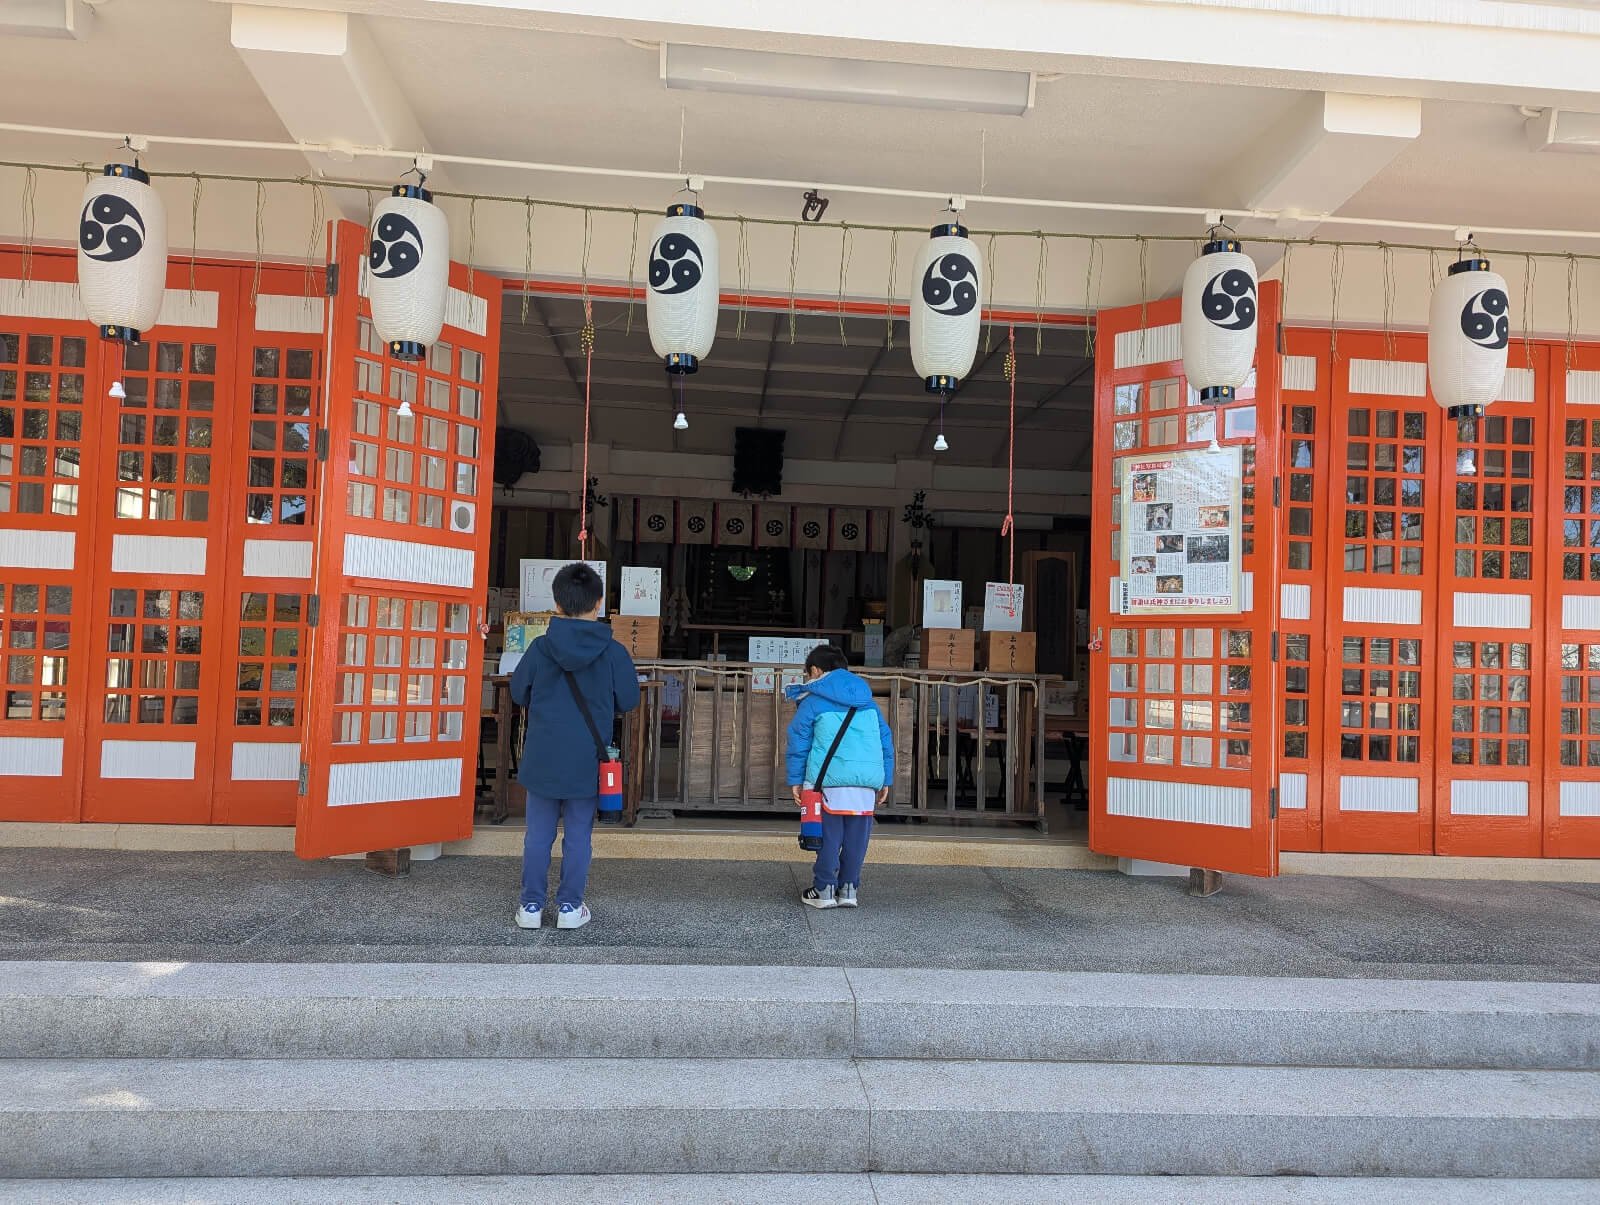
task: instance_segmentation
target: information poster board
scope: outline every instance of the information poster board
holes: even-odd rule
[[[1122,505],[1121,524],[1122,562],[1120,592],[1121,613],[1134,615],[1177,612],[1231,614],[1242,613],[1240,525],[1242,462],[1239,446],[1145,454],[1118,458]]]
[[[573,562],[569,560],[549,559],[522,559],[520,563],[520,610],[527,612],[558,611],[551,589],[553,578],[559,570]],[[606,581],[606,561],[585,561],[600,576],[603,586]],[[599,615],[602,619],[607,615],[603,596]]]
[[[626,616],[638,616],[657,617],[661,616],[661,596],[662,572],[661,568],[625,566],[621,571],[621,592],[619,602],[619,614]]]
[[[982,620],[982,630],[986,632],[1021,632],[1023,620],[1023,585],[1015,583],[987,582],[985,586],[985,596]]]

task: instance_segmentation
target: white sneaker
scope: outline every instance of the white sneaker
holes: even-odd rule
[[[841,884],[836,893],[836,898],[840,907],[855,908],[859,906],[858,889],[855,885]]]
[[[586,904],[580,904],[575,907],[569,904],[564,904],[560,907],[557,919],[557,929],[576,929],[582,927],[590,922],[592,915]]]
[[[523,906],[519,906],[515,918],[517,926],[524,929],[539,929],[542,925],[542,910],[530,910]]]

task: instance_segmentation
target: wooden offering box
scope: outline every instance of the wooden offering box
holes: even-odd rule
[[[921,663],[923,669],[972,671],[975,667],[976,643],[977,633],[971,629],[956,628],[952,629],[924,629],[921,638]]]
[[[627,649],[634,660],[660,658],[662,618],[654,616],[636,616],[614,615],[610,621],[615,638]]]
[[[983,668],[988,671],[1031,674],[1035,672],[1037,644],[1037,635],[1033,632],[985,632],[982,637],[983,651]]]

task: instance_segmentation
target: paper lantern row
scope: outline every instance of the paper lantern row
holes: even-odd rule
[[[135,342],[158,322],[165,290],[168,249],[165,208],[139,164],[113,163],[85,186],[79,224],[79,287],[85,310],[106,339]],[[441,333],[447,296],[450,248],[447,219],[423,186],[401,184],[373,210],[367,266],[367,288],[375,329],[394,357],[418,361]],[[1509,301],[1504,279],[1481,256],[1458,260],[1433,292],[1429,325],[1429,381],[1436,400],[1454,417],[1477,417],[1496,397],[1504,380],[1509,340]],[[720,302],[718,236],[697,204],[673,204],[652,232],[648,260],[647,319],[652,348],[673,375],[693,374],[713,349]],[[1257,348],[1258,286],[1256,266],[1236,239],[1210,240],[1184,275],[1181,322],[1185,375],[1205,401],[1228,401],[1248,377]],[[975,359],[982,318],[983,259],[964,226],[951,222],[933,227],[915,262],[914,286],[909,305],[911,354],[915,371],[928,391],[946,399],[960,387]]]

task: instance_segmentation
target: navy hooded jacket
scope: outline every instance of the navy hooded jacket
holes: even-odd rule
[[[895,754],[892,732],[872,697],[870,685],[862,678],[846,669],[836,669],[813,681],[788,688],[788,696],[799,703],[787,730],[786,767],[789,786],[799,786],[815,780],[830,745],[850,708],[858,709],[830,765],[824,786],[856,786],[877,788],[894,783]]]
[[[626,649],[613,639],[611,627],[604,623],[558,616],[552,619],[546,633],[533,641],[513,673],[510,686],[512,701],[528,709],[527,731],[517,779],[531,793],[552,799],[587,798],[597,795],[599,763],[593,738],[575,704],[562,671],[571,670],[603,742],[611,742],[615,713],[631,711],[641,702],[636,670]]]

